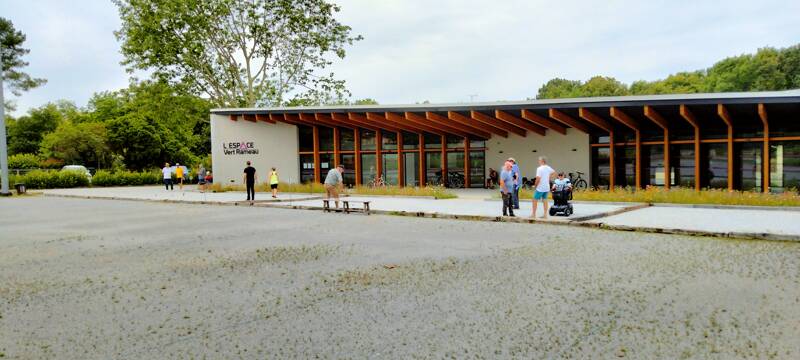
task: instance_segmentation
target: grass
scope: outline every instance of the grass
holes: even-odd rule
[[[346,190],[347,194],[390,196],[422,196],[433,197],[437,199],[449,199],[456,198],[457,195],[443,187],[436,186],[424,187],[404,187],[394,186],[372,187],[360,185]],[[294,184],[280,183],[278,188],[280,192],[293,193],[324,193],[325,189],[323,184],[316,183]],[[214,192],[244,191],[244,187],[240,185],[224,185],[217,183],[213,183],[208,189]],[[258,184],[255,191],[262,192],[267,192],[271,191],[269,185],[265,184]]]
[[[724,205],[778,206],[800,206],[800,195],[793,190],[778,194],[765,193],[748,191],[737,191],[731,192],[721,189],[705,189],[698,192],[690,188],[673,188],[666,190],[660,187],[651,187],[645,189],[635,190],[631,188],[617,188],[613,192],[606,190],[592,190],[576,191],[573,195],[574,200],[581,201],[637,202],[652,203],[699,204]],[[533,192],[524,188],[520,193],[520,199],[532,199]]]

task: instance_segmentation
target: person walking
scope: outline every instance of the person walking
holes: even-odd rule
[[[277,195],[279,180],[278,174],[275,167],[272,167],[269,179],[270,183],[270,187],[272,192],[272,197],[277,199]]]
[[[514,217],[513,196],[514,182],[512,166],[514,165],[508,160],[503,166],[502,170],[499,176],[499,182],[503,204],[502,211],[503,216],[509,216]]]
[[[162,168],[163,180],[166,190],[174,190],[174,187],[172,179],[172,170],[169,163],[165,163],[165,166]]]
[[[344,170],[344,167],[341,163],[334,168],[328,171],[325,179],[324,184],[326,191],[326,200],[330,200],[331,195],[335,198],[335,205],[338,210],[339,206],[339,189],[343,182],[342,174]]]
[[[546,157],[543,156],[539,157],[539,166],[536,171],[536,176],[534,185],[535,189],[533,200],[532,218],[536,218],[536,214],[538,205],[538,201],[542,201],[543,205],[544,214],[541,218],[547,218],[548,214],[548,202],[547,197],[551,187],[550,185],[556,174],[555,170],[548,165]]]
[[[176,178],[179,184],[179,189],[183,191],[184,173],[184,168],[178,163],[176,163]]]
[[[206,171],[205,167],[201,164],[200,166],[199,164],[197,175],[198,173],[198,187],[201,192],[205,192],[205,186],[206,182],[205,181]]]
[[[513,205],[514,209],[519,209],[519,190],[521,186],[521,180],[522,180],[521,176],[520,169],[516,161],[512,156],[506,161],[510,161],[512,165],[512,171],[514,179],[514,186],[512,195],[513,199]]]
[[[243,175],[243,181],[245,182],[247,195],[247,201],[255,201],[255,190],[254,188],[257,181],[256,170],[255,168],[251,166],[251,162],[247,160]]]

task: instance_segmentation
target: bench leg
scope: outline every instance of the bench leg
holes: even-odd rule
[[[349,202],[347,201],[343,201],[343,205],[345,213],[348,214],[349,214],[350,210],[349,206]]]

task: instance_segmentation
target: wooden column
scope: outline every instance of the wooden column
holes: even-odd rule
[[[375,150],[376,156],[376,173],[375,177],[382,177],[382,152],[381,154],[382,146],[382,136],[381,131],[379,128],[376,132],[376,152]],[[383,178],[384,182],[387,180]],[[369,179],[370,182],[373,179]]]
[[[418,163],[419,179],[419,186],[421,187],[425,186],[426,181],[425,180],[425,159],[424,140],[424,136],[421,132],[418,136],[419,140],[419,159]]]
[[[613,126],[609,122],[593,113],[585,108],[579,108],[579,116],[585,120],[602,129],[609,133],[609,176],[610,174],[609,183],[609,190],[613,192],[615,184],[615,153],[614,130]]]
[[[758,112],[764,126],[763,135],[762,166],[763,164],[762,176],[763,184],[762,189],[764,193],[768,193],[770,185],[770,159],[769,130],[768,117],[765,104],[758,104]]]
[[[313,150],[314,172],[314,180],[317,184],[321,182],[321,172],[319,148],[319,130],[317,125],[313,125],[312,129],[313,137]]]
[[[614,133],[609,131],[609,168],[610,166],[609,173],[609,191],[613,191],[615,186],[615,148]]]
[[[440,161],[442,169],[442,181],[446,183],[447,175],[447,163],[446,136],[442,135],[441,138],[441,161]],[[446,184],[444,183],[441,185],[443,186]]]
[[[471,184],[470,179],[469,172],[470,174],[469,155],[470,148],[469,145],[469,139],[465,137],[464,142],[465,153],[464,160],[464,165],[465,179],[464,186],[465,188],[469,188]]]
[[[357,186],[362,184],[361,167],[361,140],[359,128],[354,129],[354,138],[355,172],[356,184]]]
[[[340,130],[338,127],[334,127],[333,129],[334,143],[334,167],[338,166],[340,162],[340,158],[339,160],[340,154]]]
[[[671,181],[671,175],[669,137],[669,130],[667,121],[653,108],[649,106],[644,106],[644,115],[661,127],[664,133],[664,167],[665,189],[669,189]]]
[[[733,167],[734,161],[734,152],[733,131],[732,120],[728,112],[726,107],[722,104],[718,104],[718,115],[720,116],[727,126],[727,160],[728,190],[730,191],[734,191],[733,182],[734,171]]]
[[[398,186],[405,186],[404,156],[402,150],[403,146],[402,145],[403,135],[402,137],[402,132],[398,131],[396,141],[397,139],[397,152],[398,160],[397,158],[398,165],[397,163],[398,173]]]
[[[680,105],[680,115],[688,122],[693,126],[694,130],[694,147],[695,169],[695,190],[700,192],[701,188],[701,166],[700,162],[701,146],[700,131],[699,124],[693,114],[686,105]]]
[[[635,186],[637,189],[641,188],[641,144],[640,127],[638,121],[632,118],[618,108],[614,107],[610,107],[610,116],[614,118],[633,130],[635,133]],[[611,129],[610,125],[608,129]]]

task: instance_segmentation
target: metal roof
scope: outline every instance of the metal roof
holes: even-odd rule
[[[215,108],[210,111],[215,114],[230,115],[282,113],[296,114],[301,113],[356,112],[380,112],[469,111],[536,109],[593,107],[660,105],[674,105],[733,104],[782,103],[800,103],[800,89],[779,91],[711,93],[621,96],[607,97],[596,97],[510,101],[432,104],[362,105],[349,105],[289,107],[235,108]]]

